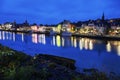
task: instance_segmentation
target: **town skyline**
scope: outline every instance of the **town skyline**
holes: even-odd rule
[[[30,25],[46,25],[44,26],[48,25],[48,26],[52,25],[56,25],[60,24],[65,21],[68,21],[73,24],[81,23],[82,24],[89,24],[91,21],[94,25],[95,22],[100,21],[97,23],[102,22],[102,21],[104,17],[104,21],[108,22],[106,23],[115,23],[120,21],[120,18],[109,18],[111,19],[106,18],[106,16],[104,12],[103,12],[99,18],[95,19],[91,19],[83,20],[73,21],[65,19],[64,19],[61,21],[57,23],[52,24],[52,23],[49,24],[37,23],[34,22],[30,23],[29,20],[26,19],[22,22],[21,23],[16,21],[15,19],[12,21],[5,21],[2,23],[0,23],[0,24],[13,23],[15,22],[17,24],[22,24],[26,23]],[[112,22],[111,21],[112,19]],[[116,26],[116,25],[115,24],[115,26]]]
[[[120,17],[107,18],[106,16],[108,15],[105,15],[104,11],[98,18],[94,19],[89,18],[85,20],[81,20],[73,21],[68,19],[64,19],[56,23],[47,23],[49,24],[45,23],[41,23],[39,22],[37,23],[33,21],[34,22],[30,22],[28,18],[26,18],[23,20],[19,22],[17,19],[13,19],[13,21],[8,21],[8,20],[0,22],[0,24],[3,24],[7,22],[11,22],[24,23],[26,21],[31,24],[35,24],[40,25],[38,24],[49,25],[55,25],[60,23],[64,21],[65,20],[67,20],[71,22],[71,23],[84,22],[92,20],[92,21],[101,20],[104,13],[104,16],[105,20],[111,20],[120,19]]]

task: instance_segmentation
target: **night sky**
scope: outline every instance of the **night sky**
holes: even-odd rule
[[[8,21],[12,21],[16,20],[17,23],[22,23],[27,19],[29,23],[47,24],[56,24],[64,20],[64,19],[72,21],[72,22],[81,21],[92,19],[96,19],[101,18],[101,17],[104,11],[105,15],[105,18],[120,18],[120,0],[0,0],[0,23],[6,22]]]

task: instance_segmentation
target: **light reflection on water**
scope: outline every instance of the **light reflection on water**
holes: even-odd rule
[[[1,31],[0,32],[0,43],[9,47],[10,47],[19,51],[22,51],[29,54],[29,55],[33,55],[36,53],[46,53],[51,55],[55,55],[70,58],[76,60],[76,65],[78,69],[83,68],[96,68],[103,71],[108,72],[112,71],[113,72],[118,72],[120,75],[120,63],[119,65],[120,59],[120,41],[110,41],[98,40],[86,38],[66,37],[58,36],[60,35],[54,36],[46,36],[43,34],[34,34],[28,35],[23,33],[17,34],[9,32]]]
[[[111,45],[109,41],[108,42],[106,46],[107,52],[111,52]]]

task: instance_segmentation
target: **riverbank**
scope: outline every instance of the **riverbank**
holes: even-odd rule
[[[109,78],[107,78],[106,74],[95,69],[84,69],[84,73],[79,73],[75,71],[75,67],[74,65],[75,61],[70,59],[54,56],[48,55],[44,55],[40,54],[33,57],[25,54],[21,52],[16,51],[4,46],[0,45],[0,80],[63,80],[61,79],[66,80],[109,80]]]
[[[4,31],[17,33],[30,33],[30,31],[23,31],[11,30],[0,30],[0,31]]]
[[[73,33],[71,36],[77,37],[81,37],[85,38],[83,37],[95,39],[110,40],[118,40],[119,41],[120,40],[120,36],[116,36],[104,35],[91,35],[77,34]],[[43,34],[50,35],[50,32],[35,32],[27,31],[23,31],[9,30],[0,30],[1,31],[5,31],[10,32],[19,33],[32,34],[32,33],[39,34]],[[61,34],[53,34],[56,35],[58,35],[63,36]],[[52,36],[53,36],[53,35],[52,35]]]
[[[28,31],[24,31],[12,30],[0,30],[1,31],[5,31],[10,32],[19,33],[32,34],[32,33],[39,34],[44,34],[49,35],[51,33],[47,32],[36,32]]]

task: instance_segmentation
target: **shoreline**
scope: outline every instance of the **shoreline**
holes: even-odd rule
[[[102,35],[91,35],[77,34],[71,34],[73,35],[69,36],[66,37],[71,37],[71,36],[75,37],[89,38],[94,39],[99,39],[102,40],[100,39],[107,40],[115,40],[119,41],[120,40],[120,36],[116,36]],[[52,36],[54,35],[50,35],[50,33],[48,32],[33,32],[27,31],[23,31],[9,30],[0,30],[1,31],[5,31],[19,33],[32,34],[32,33],[39,34],[44,34]],[[57,34],[54,36],[59,35],[61,36],[63,35]]]

